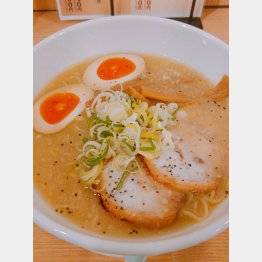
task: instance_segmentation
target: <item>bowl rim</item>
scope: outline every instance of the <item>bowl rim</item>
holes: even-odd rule
[[[153,240],[144,239],[126,240],[119,238],[119,240],[104,239],[100,236],[93,236],[86,233],[77,232],[62,225],[54,221],[38,210],[35,206],[33,209],[33,222],[46,231],[67,242],[95,252],[101,252],[113,255],[153,255],[175,251],[190,247],[201,243],[217,235],[229,227],[229,211],[218,219],[206,226],[188,234],[174,237],[175,238],[169,237],[167,239]],[[74,30],[113,20],[127,20],[129,19],[155,21],[178,26],[197,33],[204,37],[216,42],[219,46],[228,52],[229,49],[227,44],[221,40],[205,31],[187,24],[177,21],[159,17],[140,15],[119,15],[114,16],[98,18],[82,22],[72,25],[52,34],[35,45],[33,49],[34,55],[41,47],[46,45],[60,36],[69,33]]]

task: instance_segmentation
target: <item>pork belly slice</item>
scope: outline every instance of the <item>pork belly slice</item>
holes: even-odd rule
[[[117,190],[116,187],[122,175],[122,173],[116,170],[111,159],[110,161],[105,164],[101,177],[100,187],[106,187],[100,194],[101,200],[103,207],[115,217],[138,225],[142,225],[148,227],[161,227],[169,224],[173,222],[179,210],[183,196],[183,194],[170,189],[165,186],[154,181],[151,176],[148,175],[148,170],[144,164],[142,163],[141,171],[129,174],[124,183],[121,189]]]
[[[216,170],[218,165],[221,165],[221,160],[218,155],[219,155],[218,149],[214,146],[203,136],[199,139],[194,141],[190,139],[186,141],[182,139],[176,144],[175,149],[162,150],[159,157],[153,160],[149,160],[144,157],[144,161],[150,171],[149,173],[153,178],[154,180],[167,186],[172,189],[182,192],[187,192],[191,191],[198,192],[208,192],[216,188],[221,177]],[[191,137],[193,140],[193,133]],[[200,136],[198,133],[198,139]]]

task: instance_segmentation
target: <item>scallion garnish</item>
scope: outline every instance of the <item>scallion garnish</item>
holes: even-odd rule
[[[157,148],[156,147],[152,139],[150,138],[147,139],[151,146],[147,147],[140,147],[140,149],[138,150],[145,151],[153,151]]]

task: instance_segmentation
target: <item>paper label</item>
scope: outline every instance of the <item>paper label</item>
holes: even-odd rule
[[[114,0],[114,7],[115,15],[124,14],[142,14],[151,15],[163,17],[187,17],[189,16],[192,3],[192,0]],[[59,14],[61,20],[71,20],[90,19],[103,16],[110,16],[111,12],[110,7],[110,0],[56,0],[58,8]],[[201,15],[204,3],[204,0],[197,0],[196,2],[194,16],[199,18]]]

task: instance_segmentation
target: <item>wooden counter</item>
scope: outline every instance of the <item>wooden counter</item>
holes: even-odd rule
[[[80,262],[84,261],[97,262],[119,262],[124,260],[122,259],[109,257],[90,252],[83,249],[67,243],[51,235],[34,224],[34,262]],[[179,251],[157,256],[148,257],[147,262],[228,262],[228,239],[229,233],[227,229],[226,231],[212,239],[194,247]],[[51,34],[61,29],[77,23],[80,21],[60,21],[56,11],[40,11],[38,12],[34,12],[34,36],[33,40],[35,44]],[[202,17],[202,22],[205,30],[221,39],[228,44],[229,21],[227,8],[221,8],[215,9],[204,9]]]

